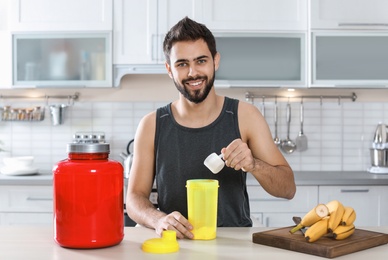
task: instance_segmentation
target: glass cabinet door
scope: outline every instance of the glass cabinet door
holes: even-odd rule
[[[218,85],[246,86],[248,87],[253,86],[291,86],[295,87],[300,86],[304,87],[306,83],[305,76],[305,68],[306,64],[305,57],[305,34],[261,34],[256,36],[236,37],[216,37],[217,49],[221,56],[220,66],[216,74],[216,78]]]
[[[20,86],[41,87],[105,87],[112,87],[112,58],[111,35],[108,33],[86,33],[82,34],[17,34],[13,35],[13,85],[16,87]]]
[[[312,85],[355,86],[384,87],[388,84],[388,33],[343,33],[313,33],[312,78]]]

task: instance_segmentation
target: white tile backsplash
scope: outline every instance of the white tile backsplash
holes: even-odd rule
[[[46,108],[45,120],[40,122],[20,122],[0,121],[0,139],[4,144],[4,148],[10,150],[13,156],[34,155],[36,166],[45,171],[50,171],[57,162],[67,157],[66,146],[71,141],[74,132],[87,131],[104,132],[107,140],[111,146],[111,153],[110,158],[121,162],[120,153],[126,150],[127,143],[135,136],[137,125],[143,116],[153,111],[158,107],[165,105],[165,102],[77,102],[67,109],[64,125],[52,126],[49,112]],[[308,139],[308,150],[303,152],[297,151],[290,155],[284,154],[294,171],[364,171],[370,166],[369,151],[376,126],[380,121],[385,123],[388,115],[388,104],[381,102],[343,102],[339,104],[337,100],[331,102],[315,100],[314,102],[304,101],[304,119],[303,130]],[[290,138],[295,140],[300,130],[300,102],[291,102],[291,119]],[[286,102],[278,102],[279,110],[278,121],[278,136],[282,139],[286,138],[287,133],[286,112]],[[274,126],[274,101],[265,101],[265,117],[273,134]],[[26,107],[25,103],[15,103],[9,104],[15,107]],[[263,103],[259,99],[255,104],[260,110]],[[42,105],[30,103],[26,106]]]

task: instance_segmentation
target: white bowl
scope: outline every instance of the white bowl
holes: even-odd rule
[[[33,156],[22,156],[18,157],[4,157],[3,160],[5,166],[9,166],[22,167],[30,166],[33,164],[34,158]]]

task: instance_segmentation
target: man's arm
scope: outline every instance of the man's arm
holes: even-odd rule
[[[227,166],[234,168],[237,170],[241,169],[252,174],[264,189],[270,194],[277,197],[291,199],[295,196],[296,189],[293,172],[287,161],[274,143],[268,124],[257,108],[250,104],[243,102],[239,102],[239,109],[238,113],[239,119],[239,125],[242,139],[235,140],[222,150]]]
[[[134,156],[128,181],[126,201],[126,207],[129,217],[139,224],[143,226],[155,229],[156,233],[160,235],[163,230],[173,230],[177,231],[177,237],[180,238],[186,237],[191,238],[194,237],[190,231],[192,228],[187,219],[182,216],[179,212],[174,212],[168,215],[156,209],[149,199],[154,180],[155,159],[154,152],[154,146],[156,115],[155,112],[144,117],[139,124],[134,141]]]

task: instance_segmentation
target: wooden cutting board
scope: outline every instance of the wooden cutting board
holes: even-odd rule
[[[353,235],[343,240],[337,240],[327,237],[323,237],[312,243],[307,242],[301,232],[297,232],[293,234],[289,232],[292,227],[287,227],[261,232],[253,233],[252,238],[253,243],[265,245],[289,250],[323,257],[332,258],[359,251],[388,243],[388,234],[381,233],[358,229],[356,229]]]

